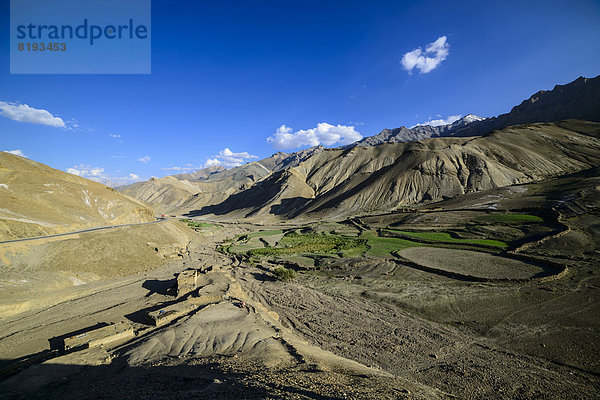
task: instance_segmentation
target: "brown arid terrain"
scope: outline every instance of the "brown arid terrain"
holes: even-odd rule
[[[106,278],[122,277],[154,268],[164,263],[166,258],[181,257],[186,253],[190,234],[189,230],[172,221],[157,221],[151,208],[104,185],[54,169],[22,157],[0,152],[0,198],[2,206],[0,210],[0,317],[46,306],[73,296],[72,289]]]
[[[215,168],[136,183],[116,190],[17,156],[0,154],[0,399],[186,398],[217,399],[599,399],[600,393],[600,122],[593,122],[597,109],[581,108],[586,115],[568,114],[582,102],[594,103],[596,77],[541,92],[503,116],[468,124],[508,123],[478,136],[449,135],[408,142],[386,136],[333,150],[317,147],[291,154],[281,153],[231,169]]]
[[[0,352],[3,356],[2,396],[9,398],[283,398],[335,399],[354,398],[596,398],[600,389],[598,357],[600,319],[596,308],[600,295],[598,221],[600,182],[597,167],[561,177],[473,193],[431,205],[334,222],[284,223],[263,226],[244,223],[162,222],[190,235],[186,253],[145,268],[134,267],[134,259],[122,263],[124,269],[60,292],[63,297],[41,298],[39,306],[2,316]],[[62,350],[65,338],[92,335],[90,329],[121,321],[132,327],[134,334],[103,345]],[[199,271],[190,293],[172,291],[176,275],[191,268]],[[156,327],[148,316],[161,314],[160,310],[183,310],[172,319]],[[445,253],[448,265],[422,254],[410,262],[419,249]],[[461,269],[461,252],[482,254]],[[292,280],[279,280],[277,270],[282,267],[295,272]],[[506,258],[498,269],[486,257]],[[93,231],[63,242],[101,234]],[[155,225],[141,225],[138,230],[155,229]],[[419,269],[419,265],[431,264],[432,270]],[[448,275],[448,268],[461,275]]]
[[[417,203],[443,200],[466,193],[529,182],[589,168],[600,163],[600,123],[568,120],[556,123],[543,123],[515,126],[474,138],[435,138],[407,143],[389,143],[377,146],[364,146],[347,149],[329,149],[306,159],[298,165],[272,174],[245,191],[231,195],[222,203],[186,212],[187,217],[207,215],[213,218],[255,218],[260,221],[269,216],[298,217],[329,217],[338,218],[376,211],[389,211]]]
[[[158,178],[152,178],[145,182],[139,182],[117,188],[120,192],[142,201],[164,212],[181,214],[183,211],[194,210],[207,206],[221,203],[230,196],[244,191],[259,181],[273,173],[296,165],[308,157],[323,151],[322,145],[313,148],[289,154],[279,152],[265,159],[253,162],[228,170],[221,168],[208,167],[190,174],[182,174]]]
[[[121,192],[149,204],[164,212],[190,216],[210,216],[214,219],[255,218],[260,222],[271,216],[296,218],[308,213],[338,217],[377,210],[391,210],[404,205],[424,201],[436,201],[468,192],[532,181],[571,172],[595,165],[597,153],[598,125],[588,122],[566,121],[573,120],[600,122],[600,76],[593,78],[580,78],[564,85],[557,85],[551,90],[537,92],[505,114],[490,118],[481,118],[470,114],[452,124],[437,126],[421,125],[384,130],[378,134],[335,149],[325,149],[319,146],[289,154],[281,153],[228,170],[210,167],[192,173],[156,178],[117,188]]]
[[[100,226],[148,222],[154,220],[154,213],[148,206],[132,198],[125,197],[113,189],[99,183],[57,170],[28,159],[4,152],[0,152],[0,225],[0,241],[27,237],[47,235]]]
[[[186,254],[191,233],[175,221],[165,221],[145,225],[129,226],[51,238],[45,238],[20,242],[0,243],[1,276],[0,283],[0,318],[27,310],[43,308],[72,297],[78,290],[87,288],[89,283],[122,277],[156,268],[169,259],[182,257]]]

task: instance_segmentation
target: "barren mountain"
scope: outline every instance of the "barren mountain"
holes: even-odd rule
[[[186,250],[191,230],[177,220],[155,221],[153,210],[140,202],[99,183],[54,169],[25,158],[0,151],[0,241],[23,238],[38,238],[15,242],[5,242],[0,245],[0,318],[20,312],[54,304],[72,296],[71,290],[86,283],[101,281],[119,276],[125,276],[155,268],[169,259],[182,257]],[[104,229],[47,238],[43,236],[99,227]]]
[[[319,146],[289,154],[278,152],[267,158],[227,170],[221,167],[200,170],[192,174],[184,174],[151,179],[147,181],[120,187],[116,189],[151,205],[161,212],[176,212],[182,210],[186,211],[222,202],[231,195],[247,189],[273,172],[279,171],[297,165],[306,158],[323,151],[323,146]],[[183,178],[193,178],[188,180]]]
[[[358,146],[351,149],[328,149],[307,159],[296,166],[273,174],[245,191],[233,195],[218,205],[204,207],[188,214],[193,216],[206,214],[225,215],[232,218],[270,215],[298,216],[305,213],[315,213],[334,216],[392,209],[425,201],[435,201],[450,198],[470,192],[534,181],[590,168],[600,164],[600,123],[570,120],[557,123],[543,123],[515,126],[474,138],[435,138],[408,143],[392,143],[375,146]]]
[[[173,175],[173,177],[180,180],[195,181],[200,181],[204,180],[208,178],[214,174],[225,170],[225,168],[219,165],[213,165],[206,168],[201,169],[191,173]]]
[[[137,182],[130,185],[115,188],[119,191],[143,201],[155,207],[158,212],[163,212],[179,206],[189,198],[202,190],[200,182],[193,182],[186,180],[181,180],[177,179],[173,176],[158,178],[154,177],[147,181],[143,182]]]
[[[403,126],[395,129],[385,129],[378,134],[370,137],[366,137],[354,143],[343,147],[344,148],[350,148],[356,146],[372,146],[384,143],[399,143],[425,139],[431,137],[450,136],[455,132],[475,122],[484,120],[484,118],[469,114],[451,124],[437,126],[425,125],[419,125],[409,128]]]
[[[550,91],[539,91],[507,113],[497,117],[483,118],[470,114],[451,124],[439,126],[419,125],[411,128],[403,127],[392,129],[385,129],[377,135],[364,138],[359,141],[345,147],[376,145],[383,143],[391,143],[406,142],[434,137],[455,136],[465,137],[470,136],[479,136],[495,130],[502,129],[514,125],[542,122],[555,122],[567,119],[578,119],[592,121],[600,121],[600,76],[593,78],[580,77],[576,80],[565,85],[557,85]]]
[[[150,208],[136,200],[120,194],[113,189],[98,183],[77,176],[53,169],[40,163],[4,152],[0,152],[0,234],[0,239],[10,239],[58,233],[91,227],[152,221],[154,214]]]
[[[183,206],[188,207],[201,207],[207,204],[213,204],[223,201],[230,195],[249,187],[254,183],[271,173],[271,169],[283,156],[278,154],[268,159],[249,163],[242,166],[227,170],[223,169],[208,175],[205,179],[199,177],[203,175],[198,173],[193,181],[181,179],[182,175],[159,178],[151,178],[150,180],[116,188],[119,191],[152,205],[158,212],[171,212]]]
[[[162,212],[189,213],[193,215],[211,213],[244,216],[275,214],[298,215],[304,212],[343,210],[348,213],[373,209],[389,209],[406,204],[452,197],[462,193],[518,183],[579,169],[572,160],[578,160],[578,151],[572,150],[565,159],[557,140],[548,138],[566,129],[567,142],[582,137],[569,129],[575,123],[510,127],[517,124],[559,121],[563,119],[579,119],[600,121],[600,77],[590,79],[580,78],[568,85],[558,85],[551,91],[540,91],[506,114],[486,119],[470,114],[452,124],[440,126],[421,125],[410,128],[387,129],[376,135],[337,149],[325,149],[321,146],[290,154],[277,153],[268,158],[228,170],[202,170],[195,173],[157,179],[122,187],[118,190],[152,205]],[[494,143],[494,135],[507,136],[507,143],[496,143],[491,148],[476,149],[472,147],[481,141],[441,139],[483,135],[499,129],[504,132],[490,134],[481,142],[482,146]],[[368,149],[364,147],[420,141],[428,138],[439,139],[397,146]],[[540,157],[558,167],[547,167],[534,161]],[[543,149],[537,148],[539,139],[548,155],[533,155]],[[524,149],[529,149],[522,159],[514,155],[523,153]],[[561,158],[555,164],[551,157]],[[519,139],[515,139],[514,132],[518,132]],[[535,131],[535,141],[531,136]]]
[[[474,122],[452,133],[453,136],[474,136],[484,134],[493,130],[519,124],[542,122],[554,122],[566,119],[577,119],[600,122],[600,76],[593,78],[587,78],[581,77],[570,83],[563,85],[557,85],[550,91],[539,91],[507,113],[494,118]]]

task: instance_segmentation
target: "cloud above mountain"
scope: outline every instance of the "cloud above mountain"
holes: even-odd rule
[[[435,69],[446,59],[449,54],[449,46],[446,36],[442,36],[428,45],[424,50],[420,47],[404,54],[401,61],[403,68],[410,73],[415,69],[419,70],[419,72],[423,74],[431,72]]]
[[[303,147],[311,147],[319,145],[331,146],[335,144],[341,145],[353,143],[358,140],[362,139],[362,135],[357,131],[354,126],[337,125],[333,125],[326,123],[319,123],[316,128],[304,130],[299,130],[295,132],[289,126],[283,125],[279,127],[274,135],[267,138],[267,142],[277,149],[293,149]]]
[[[460,115],[451,115],[444,119],[439,115],[438,114],[438,119],[434,119],[432,120],[431,118],[427,121],[411,126],[411,128],[418,126],[422,126],[426,125],[431,126],[439,126],[448,125],[453,123],[461,119],[462,115],[458,114]]]
[[[105,169],[101,167],[94,167],[85,164],[81,164],[68,169],[67,167],[66,172],[94,181],[98,182],[111,187],[125,185],[140,180],[140,178],[137,174],[131,173],[126,176],[110,176],[105,173]]]
[[[61,128],[66,128],[66,125],[62,118],[56,117],[46,110],[33,108],[26,104],[22,104],[0,101],[0,115],[15,121],[26,123],[37,124]]]
[[[24,158],[28,158],[23,152],[22,150],[18,149],[14,150],[5,150],[6,153],[8,153],[19,156]]]
[[[226,149],[220,151],[219,154],[215,155],[207,160],[204,167],[208,167],[214,165],[220,165],[226,168],[231,168],[239,166],[253,159],[257,159],[258,157],[250,154],[247,152],[239,152],[237,153],[232,151],[228,148],[224,148]]]
[[[197,170],[203,168],[201,167],[197,167],[190,163],[188,163],[184,165],[186,166],[179,166],[165,167],[160,169],[166,171],[167,171],[188,172]]]

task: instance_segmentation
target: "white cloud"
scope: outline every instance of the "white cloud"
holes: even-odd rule
[[[437,126],[448,125],[453,123],[459,120],[462,116],[463,115],[452,115],[445,119],[442,118],[433,120],[429,119],[428,121],[411,126],[411,128],[418,126],[422,126],[426,125],[433,126]]]
[[[29,158],[19,149],[15,149],[17,150],[7,150],[4,152],[8,153],[22,157],[27,158]]]
[[[141,179],[137,174],[131,173],[128,176],[124,177],[109,177],[104,181],[100,183],[102,183],[108,186],[113,187],[121,186],[133,183],[141,180]]]
[[[291,127],[283,125],[277,130],[274,136],[267,138],[267,142],[277,149],[292,149],[306,146],[313,147],[321,144],[327,146],[338,144],[342,145],[352,143],[358,140],[362,139],[362,135],[356,131],[354,126],[349,126],[339,125],[335,126],[327,123],[319,123],[316,128],[312,128],[307,130],[301,130],[293,132]]]
[[[421,47],[407,53],[402,58],[401,63],[404,69],[410,73],[411,73],[414,68],[418,69],[420,73],[428,73],[436,68],[446,59],[449,54],[449,46],[446,36],[441,36],[435,41],[429,44],[423,52]]]
[[[79,166],[75,166],[71,168],[67,168],[66,172],[75,175],[87,178],[95,178],[104,176],[104,168],[96,167],[92,167],[88,165],[80,164]]]
[[[119,134],[110,134],[108,135],[112,138],[119,138],[122,136]]]
[[[196,166],[190,163],[186,163],[185,166],[175,166],[171,167],[161,168],[161,170],[168,171],[174,171],[187,172],[194,171],[198,170],[203,168],[202,167]]]
[[[171,167],[161,168],[161,170],[168,171],[188,172],[193,171],[200,169],[202,168],[200,167],[186,167],[175,166]]]
[[[63,129],[80,131],[87,132],[92,132],[96,131],[94,129],[87,126],[82,126],[77,120],[73,119],[66,121],[65,122],[66,127]]]
[[[189,169],[185,167],[172,166],[174,167],[169,167],[161,168],[161,170],[170,171],[186,171]]]
[[[257,159],[258,157],[250,154],[247,152],[241,152],[237,153],[233,152],[228,148],[224,148],[226,149],[220,151],[218,155],[215,155],[211,158],[206,161],[204,166],[205,168],[214,165],[220,165],[226,168],[231,168],[239,166],[252,159]]]
[[[131,173],[127,176],[110,176],[106,174],[104,168],[100,167],[94,167],[85,164],[81,164],[71,168],[67,168],[66,172],[94,181],[98,182],[111,187],[125,185],[140,180],[140,178],[137,174]]]
[[[45,125],[55,127],[66,128],[65,122],[61,118],[53,116],[51,113],[43,109],[36,109],[24,104],[13,103],[0,101],[0,115],[13,120],[20,122]]]
[[[146,155],[147,156],[144,156],[140,158],[138,158],[138,161],[143,163],[147,163],[151,161],[151,157]]]

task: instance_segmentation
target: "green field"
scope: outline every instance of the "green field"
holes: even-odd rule
[[[338,236],[313,233],[301,234],[293,232],[283,237],[279,242],[279,247],[258,248],[248,251],[248,256],[277,256],[308,253],[312,254],[317,253],[340,253],[345,255],[360,254],[367,250],[365,241],[363,240],[346,238]]]
[[[424,246],[424,244],[406,238],[388,237],[381,237],[373,230],[364,232],[356,238],[328,233],[333,224],[326,224],[326,230],[319,226],[307,233],[300,233],[301,229],[293,231],[272,230],[258,231],[238,236],[230,246],[221,246],[220,251],[243,255],[257,259],[261,257],[275,257],[279,259],[288,259],[292,257],[303,257],[301,264],[313,264],[312,260],[304,260],[306,256],[333,256],[345,258],[365,256],[378,257],[390,257],[392,252],[411,247]],[[448,232],[414,232],[389,229],[385,230],[389,232],[434,242],[453,244],[473,244],[493,246],[500,248],[509,247],[506,243],[498,240],[480,239],[463,239],[453,238]],[[315,230],[321,232],[316,234]]]
[[[388,237],[380,237],[373,231],[365,231],[361,237],[366,239],[369,249],[366,254],[369,256],[378,257],[388,257],[392,251],[402,250],[409,247],[422,246],[420,243],[398,238]]]
[[[180,221],[185,223],[189,226],[195,228],[220,228],[221,226],[204,222],[197,222],[185,219],[181,219]]]
[[[289,232],[278,241],[276,246],[265,245],[265,238],[282,235],[282,231],[273,231],[262,231],[240,236],[231,245],[222,247],[222,251],[237,254],[244,254],[250,257],[275,257],[283,259],[289,259],[295,257],[302,257],[304,262],[305,256],[329,256],[333,255],[345,258],[366,255],[376,257],[391,257],[391,252],[414,246],[421,246],[422,244],[408,240],[390,237],[379,237],[375,231],[365,231],[358,239],[339,235],[320,233],[307,233]]]
[[[283,233],[283,231],[281,230],[267,230],[265,231],[258,231],[245,235],[246,236],[250,238],[253,237],[262,237],[278,235]]]
[[[228,247],[228,252],[234,254],[245,254],[254,249],[261,248],[265,248],[264,244],[259,237],[253,237],[246,241],[239,241],[233,244]]]
[[[532,223],[545,222],[542,218],[538,216],[525,214],[494,214],[481,217],[480,220],[487,222],[493,222],[516,223]]]
[[[476,244],[492,246],[504,248],[509,246],[504,242],[496,240],[484,239],[463,239],[453,238],[449,233],[445,232],[413,232],[397,230],[387,229],[387,231],[413,237],[431,241],[435,241],[447,243],[466,244]]]

